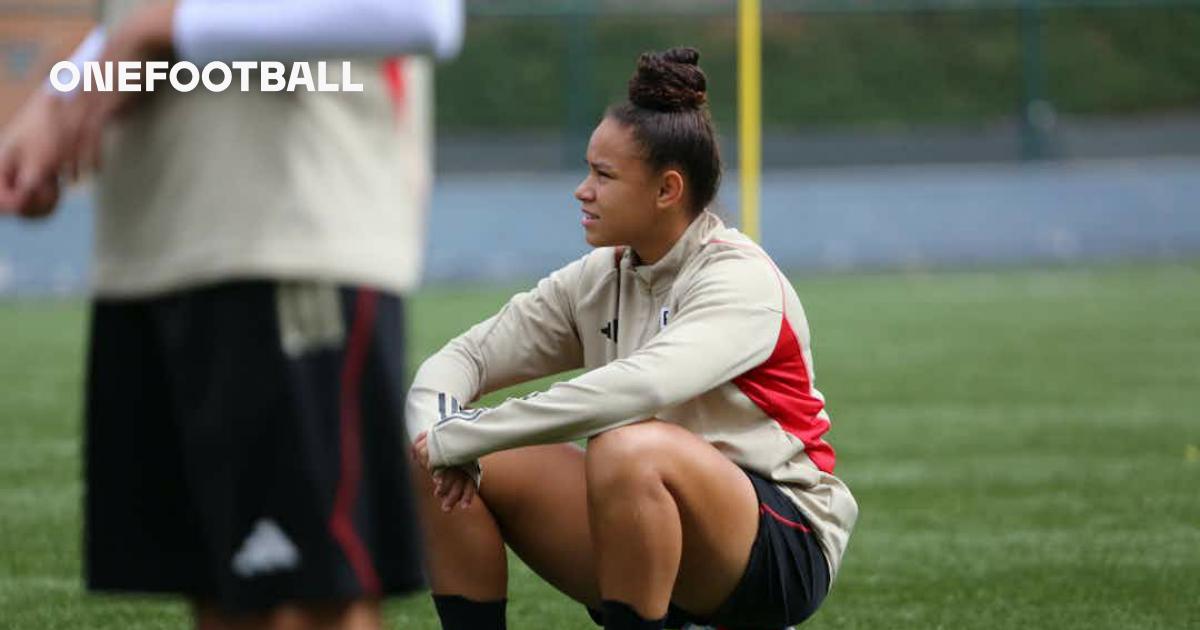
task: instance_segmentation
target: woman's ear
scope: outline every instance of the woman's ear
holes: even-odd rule
[[[682,205],[684,193],[684,180],[682,175],[677,169],[666,169],[659,178],[659,188],[656,199],[656,206],[660,209],[665,209],[673,206]]]

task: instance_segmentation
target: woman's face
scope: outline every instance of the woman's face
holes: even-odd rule
[[[660,188],[659,178],[650,170],[640,154],[640,149],[629,128],[606,116],[592,134],[586,156],[589,171],[587,176],[575,190],[575,196],[582,204],[582,222],[587,242],[594,247],[632,245],[636,250],[639,244],[655,234],[656,202]]]

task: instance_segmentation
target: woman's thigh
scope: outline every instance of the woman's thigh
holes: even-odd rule
[[[653,420],[611,430],[590,440],[587,452],[571,444],[533,446],[498,452],[484,457],[481,496],[501,528],[504,540],[537,574],[574,599],[594,608],[601,603],[587,509],[588,471],[634,466],[651,466],[676,502],[683,537],[679,571],[671,601],[692,613],[703,615],[716,610],[735,589],[745,570],[758,527],[758,502],[752,485],[745,473],[705,440],[678,425]]]
[[[612,430],[593,438],[588,447],[588,471],[617,467],[651,467],[668,489],[678,508],[682,535],[680,566],[672,597],[674,603],[690,612],[702,615],[715,611],[734,590],[745,571],[758,528],[759,517],[756,493],[746,473],[713,446],[695,434],[675,424],[650,420]]]
[[[518,448],[494,453],[482,458],[483,475],[480,495],[497,520],[506,543],[539,575],[573,599],[594,607],[600,604],[588,517],[584,450],[572,444],[557,444]]]

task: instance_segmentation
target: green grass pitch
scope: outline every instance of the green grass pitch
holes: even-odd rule
[[[834,424],[829,438],[839,453],[837,471],[853,489],[863,510],[838,582],[825,606],[806,627],[817,629],[940,628],[1200,628],[1200,262],[1060,269],[794,276],[813,331],[818,386],[826,394]],[[186,609],[171,600],[97,597],[83,594],[80,576],[80,426],[82,355],[86,310],[80,302],[0,301],[0,628],[179,628],[187,625]],[[512,289],[426,289],[411,300],[413,366],[452,335],[495,310]],[[509,623],[514,628],[590,628],[585,613],[512,560]],[[391,628],[436,628],[431,606],[422,594],[390,603],[386,608]]]

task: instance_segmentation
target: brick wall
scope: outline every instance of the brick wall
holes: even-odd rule
[[[28,94],[42,83],[53,64],[68,57],[94,24],[95,0],[0,0],[0,126],[7,123]]]

